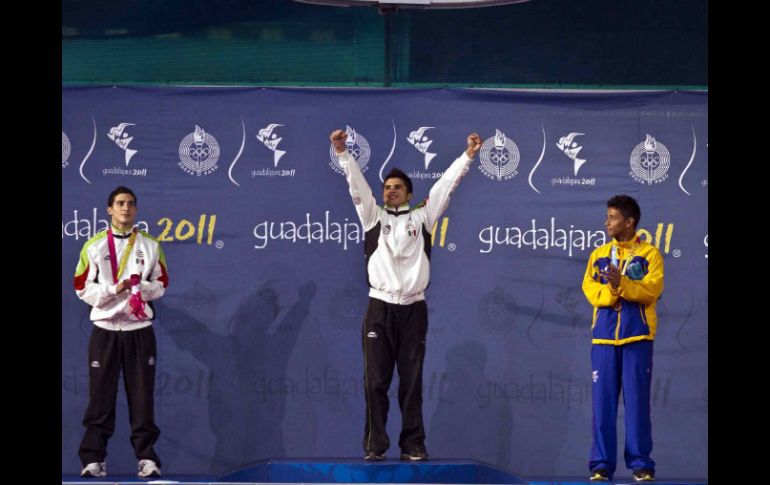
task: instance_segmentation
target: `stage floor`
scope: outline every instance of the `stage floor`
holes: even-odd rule
[[[127,476],[118,476],[102,478],[92,478],[88,479],[77,476],[62,476],[62,485],[126,485],[147,484],[160,485],[164,484],[187,485],[283,485],[279,482],[227,482],[215,481],[217,477],[204,476],[170,475],[157,479],[150,480]],[[612,485],[628,485],[637,483],[631,477],[623,479],[619,479],[609,482],[592,482],[585,478],[534,479],[526,481],[527,485],[594,485],[601,483]],[[664,478],[649,483],[657,485],[706,485],[708,481],[676,480],[668,480]],[[312,482],[316,485],[346,485],[339,482],[325,484]],[[295,485],[309,482],[282,482],[287,485]],[[362,482],[347,482],[353,484],[359,484]],[[481,485],[477,483],[466,485]]]
[[[514,472],[500,469],[485,463],[472,460],[443,460],[435,459],[425,462],[408,462],[396,460],[387,460],[380,462],[367,462],[361,459],[312,458],[296,459],[285,458],[265,460],[249,464],[220,476],[180,474],[168,474],[156,479],[140,479],[134,475],[117,474],[102,478],[83,478],[76,475],[62,475],[62,485],[96,485],[163,484],[196,485],[207,484],[216,485],[297,484],[304,483],[337,485],[373,483],[479,485],[586,485],[600,483],[615,485],[636,484],[628,470],[618,470],[613,482],[590,482],[587,477],[542,477],[526,478]],[[662,475],[654,483],[658,485],[706,485],[708,480],[670,479]]]

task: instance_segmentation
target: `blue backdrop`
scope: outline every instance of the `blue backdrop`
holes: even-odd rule
[[[63,87],[62,150],[62,468],[66,474],[80,471],[77,451],[87,399],[87,344],[91,329],[87,305],[77,299],[71,284],[80,248],[88,238],[107,226],[106,197],[117,185],[129,185],[138,195],[139,224],[163,242],[171,281],[165,297],[158,302],[156,415],[161,434],[157,448],[167,473],[217,473],[266,457],[361,457],[364,407],[360,329],[367,298],[361,229],[343,177],[330,153],[329,132],[348,128],[350,146],[378,198],[383,171],[397,165],[412,176],[416,201],[426,197],[432,183],[465,147],[467,135],[476,130],[486,142],[434,232],[431,285],[427,293],[430,320],[424,380],[424,410],[428,450],[434,458],[475,458],[531,476],[584,475],[590,444],[590,307],[579,288],[590,250],[606,241],[603,225],[608,197],[621,192],[634,196],[642,206],[641,234],[660,248],[665,260],[665,288],[660,303],[653,380],[653,457],[664,475],[691,478],[707,476],[708,352],[708,95],[700,92],[574,93],[457,90]],[[112,473],[134,471],[124,390],[120,390],[116,432],[109,446],[108,467]],[[394,440],[401,426],[395,401],[387,428]]]

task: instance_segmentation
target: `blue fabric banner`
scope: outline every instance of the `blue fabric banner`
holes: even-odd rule
[[[457,90],[63,87],[62,150],[62,466],[65,473],[79,473],[77,452],[88,395],[87,343],[92,328],[88,306],[77,298],[71,284],[80,250],[87,239],[108,226],[107,196],[117,185],[129,185],[138,195],[138,224],[160,240],[167,256],[170,284],[166,295],[156,303],[158,349],[155,417],[162,432],[157,447],[165,472],[220,473],[265,457],[360,457],[364,425],[363,367],[360,334],[367,299],[362,230],[328,138],[332,129],[348,129],[350,147],[379,200],[384,172],[397,166],[413,177],[415,202],[423,199],[436,179],[465,148],[467,134],[476,131],[485,143],[434,230],[423,409],[430,456],[481,460],[529,476],[585,475],[591,438],[590,306],[580,291],[589,252],[608,240],[603,225],[608,197],[624,192],[636,198],[642,209],[640,234],[659,248],[665,259],[665,289],[660,300],[652,395],[653,457],[666,476],[694,478],[707,476],[708,417],[708,94],[699,92],[573,93]],[[109,444],[109,471],[134,472],[125,391],[119,390],[116,432]],[[388,430],[395,443],[400,424],[395,383]],[[618,424],[622,448],[622,408]]]

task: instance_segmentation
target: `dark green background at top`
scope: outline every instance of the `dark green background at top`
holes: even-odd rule
[[[393,15],[380,15],[374,7],[339,8],[310,5],[286,0],[62,0],[62,84],[158,84],[374,86],[426,86],[684,88],[707,88],[708,80],[707,0],[532,0],[521,4],[473,9],[433,10],[401,10]]]

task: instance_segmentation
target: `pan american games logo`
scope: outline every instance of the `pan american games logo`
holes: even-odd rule
[[[215,171],[218,167],[217,163],[220,153],[220,148],[217,139],[195,124],[195,131],[187,135],[181,142],[179,148],[179,154],[180,160],[179,167],[184,171],[192,175],[207,175]]]
[[[500,130],[496,129],[496,133],[494,137],[488,138],[482,145],[480,152],[480,164],[479,168],[484,175],[496,181],[508,180],[514,177],[518,174],[517,169],[520,159],[520,154],[517,145]]]
[[[368,169],[367,165],[371,155],[370,147],[366,138],[362,135],[358,133],[352,128],[346,125],[346,131],[347,137],[346,142],[346,149],[355,159],[363,174]],[[333,144],[330,144],[329,152],[331,161],[329,165],[331,169],[340,174],[345,175],[341,165]]]
[[[653,137],[647,134],[644,142],[638,144],[633,150],[630,157],[630,162],[631,170],[629,174],[633,179],[640,183],[650,185],[663,182],[668,176],[668,170],[670,166],[670,154],[666,146],[659,142]]]
[[[62,168],[67,167],[69,163],[68,161],[71,151],[71,146],[70,141],[68,137],[64,131],[62,131]]]

